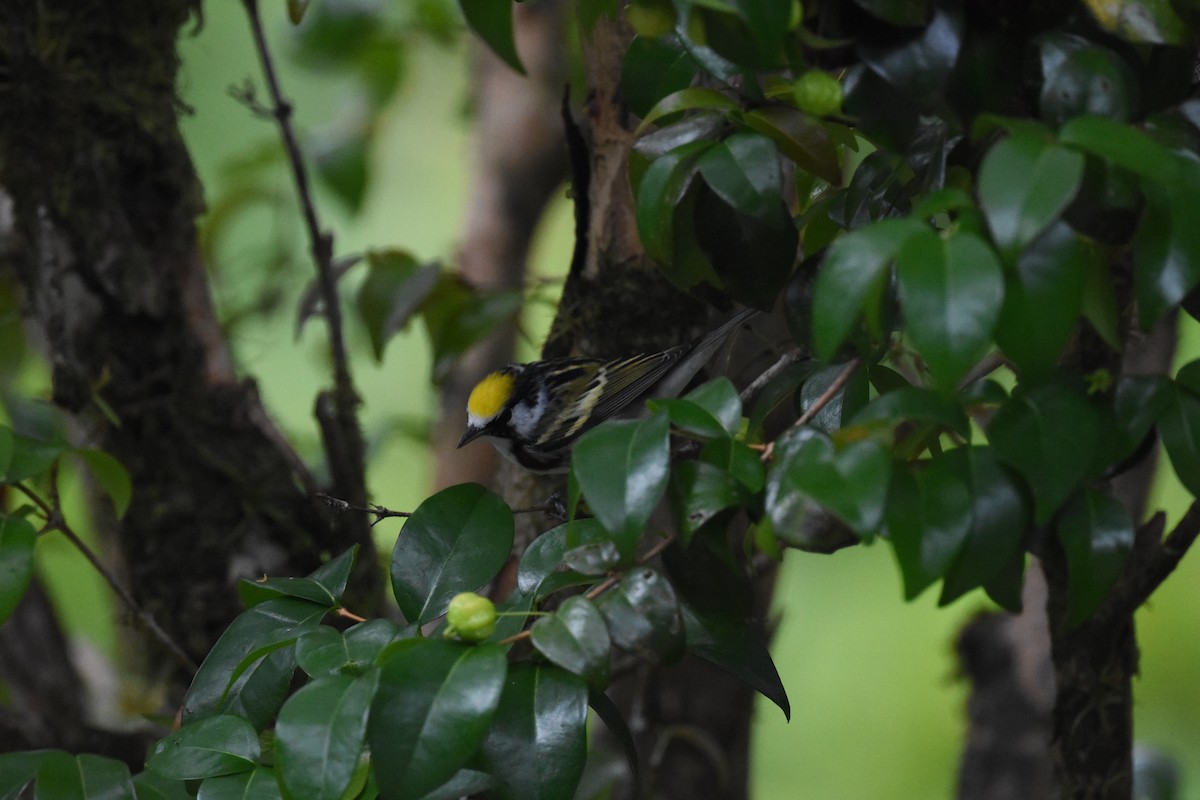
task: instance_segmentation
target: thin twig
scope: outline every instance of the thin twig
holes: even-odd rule
[[[1159,539],[1165,520],[1162,514],[1157,514],[1139,528],[1134,552],[1144,549],[1137,545],[1146,540],[1145,553],[1138,564],[1132,563],[1132,557],[1127,579],[1120,582],[1102,611],[1114,614],[1128,615],[1136,611],[1174,570],[1200,534],[1200,500],[1195,500],[1189,507],[1177,524],[1165,538]]]
[[[273,61],[267,43],[258,7],[258,0],[243,0],[248,16],[271,102],[270,112],[278,124],[292,170],[310,242],[325,317],[328,323],[331,352],[334,368],[334,414],[340,446],[337,453],[330,453],[332,468],[344,478],[345,488],[353,490],[353,494],[365,493],[362,440],[357,425],[356,409],[358,400],[349,369],[333,257],[333,236],[321,228],[311,190],[308,174],[292,123],[292,106],[284,99]],[[343,463],[333,463],[335,454]]]
[[[323,492],[316,492],[315,497],[338,511],[347,512],[351,511],[364,513],[374,516],[375,520],[372,525],[386,518],[404,518],[411,517],[414,512],[404,511],[396,511],[377,504],[361,505],[350,502]],[[561,513],[561,504],[552,499],[545,504],[537,506],[510,509],[513,514],[540,513],[555,515]]]
[[[58,501],[55,476],[51,475],[52,503],[47,501],[23,483],[18,483],[14,486],[34,503],[45,516],[44,532],[57,530],[63,534],[105,580],[133,616],[194,676],[199,667],[184,650],[157,622],[149,612],[145,611],[98,557],[91,548],[86,545],[65,519]]]
[[[845,385],[861,363],[860,359],[856,357],[848,363],[829,386],[797,420],[789,427],[799,427],[809,422],[828,405],[837,394]],[[765,446],[760,457],[765,463],[773,457],[774,442],[770,442]]]
[[[786,352],[772,365],[745,387],[740,394],[740,399],[743,405],[748,403],[755,398],[771,380],[788,367],[802,360],[805,356],[798,350],[791,350]]]

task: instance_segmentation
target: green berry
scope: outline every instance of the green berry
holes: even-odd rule
[[[842,86],[836,79],[824,72],[817,70],[811,70],[798,78],[793,85],[793,94],[798,107],[803,111],[818,116],[827,116],[840,110],[843,98]]]
[[[489,637],[495,631],[497,614],[493,601],[474,593],[465,592],[457,595],[451,600],[447,612],[447,625],[444,635],[448,638],[456,637],[464,641],[479,642]]]

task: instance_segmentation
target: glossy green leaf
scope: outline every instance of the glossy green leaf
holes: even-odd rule
[[[980,202],[999,253],[1007,263],[1015,263],[1022,250],[1061,215],[1079,188],[1083,176],[1084,158],[1078,152],[1050,143],[1034,136],[1014,134],[994,145],[987,153],[980,168],[978,187]]]
[[[1039,101],[1041,117],[1052,124],[1060,124],[1083,115],[1091,115],[1116,120],[1130,120],[1136,112],[1138,105],[1136,77],[1119,53],[1072,34],[1052,33],[1041,38],[1041,60],[1043,80]]]
[[[37,800],[75,800],[80,797],[89,800],[122,800],[133,796],[133,786],[127,765],[122,762],[92,754],[74,755],[60,751],[47,751],[37,764],[36,795]]]
[[[411,254],[398,250],[369,251],[367,257],[368,273],[357,294],[358,312],[367,330],[376,360],[381,360],[387,343],[399,331],[406,326],[412,316],[431,294],[441,275],[438,264],[419,264]]]
[[[694,78],[699,66],[694,57],[684,49],[676,36],[672,35],[656,38],[637,35],[629,44],[622,64],[621,85],[622,95],[632,112],[639,117],[648,114],[655,104],[665,97],[688,87]]]
[[[970,534],[972,493],[962,471],[962,458],[947,454],[923,464],[921,469],[902,470],[895,473],[888,498],[886,518],[887,532],[902,573],[905,600],[912,600],[948,571]]]
[[[829,510],[865,539],[873,536],[882,519],[887,492],[891,463],[886,450],[880,442],[869,438],[837,447],[829,436],[811,429],[791,429],[776,442],[775,459],[768,471],[765,506],[777,530],[797,524],[805,501],[814,501]]]
[[[742,404],[737,390],[728,379],[723,377],[705,383],[685,395],[685,399],[708,411],[730,435],[736,434],[740,426],[742,418]]]
[[[500,780],[496,793],[503,800],[545,800],[573,797],[583,769],[587,748],[586,728],[588,691],[583,679],[552,666],[519,664],[509,671],[493,725],[482,745],[482,759],[488,771]]]
[[[37,538],[37,532],[33,525],[23,517],[0,514],[0,623],[4,622],[12,613],[24,595],[32,578],[34,550]]]
[[[291,649],[273,652],[263,649],[275,643],[292,639],[317,626],[328,611],[327,607],[294,598],[283,598],[264,602],[246,611],[234,620],[209,652],[193,680],[183,703],[183,714],[185,722],[226,710],[245,710],[246,703],[265,705],[254,718],[265,725],[262,712],[269,718],[273,715],[272,703],[282,703],[290,681],[294,659]],[[249,669],[243,669],[239,677],[231,678],[247,656],[257,651],[266,653]]]
[[[411,639],[399,643],[390,659],[381,668],[379,685],[369,713],[368,740],[381,797],[420,797],[444,783],[463,767],[488,732],[504,685],[506,665],[502,649],[492,643],[469,646],[438,639]]]
[[[740,481],[724,469],[703,461],[684,461],[676,466],[671,478],[671,497],[683,544],[688,544],[697,530],[723,510],[750,502],[750,494]]]
[[[515,45],[513,23],[513,8],[511,3],[492,0],[457,0],[468,25],[488,46],[498,57],[518,73],[524,75],[525,71]]]
[[[771,106],[746,112],[741,119],[747,128],[769,137],[784,155],[800,169],[834,185],[840,185],[842,181],[841,163],[835,142],[830,133],[831,124],[796,109],[780,106]]]
[[[1103,435],[1099,414],[1081,391],[1069,385],[1052,383],[1040,386],[1023,395],[1015,397],[998,409],[987,428],[988,437],[1001,458],[1025,478],[1035,498],[1035,520],[1044,525],[1083,481],[1094,472],[1097,443]]]
[[[270,599],[289,597],[305,600],[332,609],[340,605],[340,599],[345,590],[359,546],[355,545],[336,558],[331,559],[305,578],[271,578],[255,581],[243,580],[239,586],[239,592],[244,605],[250,607]]]
[[[1179,45],[1188,44],[1190,32],[1168,0],[1085,0],[1085,5],[1102,28],[1128,41],[1140,44],[1158,44]]]
[[[672,93],[658,101],[646,115],[635,132],[635,137],[639,136],[650,126],[666,116],[684,111],[707,110],[729,113],[737,110],[737,104],[727,95],[712,89],[701,87],[689,87]]]
[[[883,39],[884,43],[862,43],[858,49],[863,62],[908,100],[923,106],[934,103],[944,88],[957,61],[963,37],[964,22],[961,9],[956,6],[938,6],[932,18],[917,37],[903,38],[893,45],[894,39]]]
[[[185,782],[167,778],[147,769],[134,776],[132,780],[137,800],[190,800],[194,796],[187,791]],[[7,797],[0,788],[0,797]]]
[[[761,459],[761,453],[750,447],[743,441],[732,439],[718,439],[705,444],[701,451],[700,460],[705,463],[710,464],[730,474],[744,487],[753,493],[761,491],[765,484],[766,469]]]
[[[95,481],[112,502],[118,518],[122,518],[128,509],[132,496],[132,486],[128,471],[115,457],[101,450],[85,448],[75,452],[84,461]]]
[[[995,333],[996,342],[1008,357],[1016,363],[1024,380],[1036,380],[1053,370],[1074,331],[1082,308],[1091,251],[1065,223],[1058,222],[1024,251],[1007,277],[1003,307]]]
[[[574,449],[570,468],[592,512],[612,535],[623,556],[631,557],[645,525],[666,488],[669,469],[669,426],[666,416],[659,414],[642,420],[607,422],[583,435]]]
[[[487,773],[471,769],[461,769],[451,779],[434,790],[422,796],[419,800],[460,800],[465,797],[475,797],[495,788],[498,784],[497,779]]]
[[[385,619],[375,619],[352,626],[343,633],[333,628],[321,626],[300,636],[296,642],[296,663],[311,677],[344,672],[360,674],[369,668],[391,642],[405,635],[395,623]]]
[[[639,236],[647,254],[661,263],[672,263],[675,246],[674,216],[697,171],[697,162],[701,155],[713,143],[706,141],[698,141],[685,144],[654,160],[645,172],[635,189],[636,195],[635,213]]]
[[[246,719],[236,716],[219,714],[186,724],[157,743],[152,750],[147,761],[147,767],[166,777],[181,780],[190,780],[246,772],[252,769],[261,752],[257,732]]]
[[[678,601],[668,580],[651,568],[644,567],[626,573],[616,587],[600,596],[595,603],[604,617],[613,643],[650,661],[670,663],[682,655],[685,642]]]
[[[610,536],[596,518],[585,518],[561,525],[539,536],[531,543],[522,556],[518,567],[517,584],[520,591],[541,597],[568,586],[588,583],[592,580],[590,576],[565,569],[564,556],[570,550],[578,547],[610,540]]]
[[[768,649],[755,633],[753,626],[743,621],[723,618],[715,615],[701,614],[683,604],[681,610],[686,632],[687,648],[689,652],[723,669],[746,683],[778,706],[790,722],[790,703]]]
[[[706,150],[697,162],[697,168],[707,184],[726,204],[749,216],[764,219],[771,219],[782,196],[783,178],[776,147],[770,139],[758,133],[747,131],[734,134]]]
[[[969,489],[970,525],[967,537],[945,576],[939,604],[946,605],[976,587],[983,586],[1000,573],[1004,566],[1023,553],[1022,542],[1032,514],[1016,480],[1000,464],[993,449],[985,447],[958,448],[946,454],[951,466],[959,468]]]
[[[623,561],[628,561],[610,538],[599,542],[581,545],[568,550],[563,554],[562,565],[567,571],[582,575],[595,577],[605,575],[612,571]]]
[[[261,800],[285,800],[274,770],[260,767],[248,772],[205,779],[200,786],[195,800]]]
[[[68,449],[66,444],[56,441],[47,441],[15,432],[6,426],[0,426],[0,466],[5,468],[3,475],[0,475],[0,482],[12,484],[45,474],[56,460]]]
[[[372,671],[360,676],[333,675],[315,679],[296,692],[280,710],[275,730],[276,758],[282,781],[292,795],[310,800],[338,800],[350,784],[358,765],[365,739],[369,709],[378,683],[378,671]]]
[[[1120,575],[1133,544],[1134,528],[1130,515],[1116,499],[1108,495],[1088,489],[1066,506],[1056,525],[1057,534],[1067,557],[1069,601],[1069,625],[1077,625],[1089,618],[1098,608]]]
[[[28,795],[23,793],[27,787],[32,785],[41,762],[61,751],[42,750],[38,751],[21,751],[0,753],[0,797],[4,800],[18,800]]]
[[[1072,145],[1143,177],[1149,178],[1158,185],[1168,185],[1182,178],[1180,170],[1188,169],[1186,160],[1174,154],[1143,131],[1128,124],[1097,116],[1082,116],[1069,121],[1060,129],[1058,138],[1061,143]]]
[[[900,388],[880,394],[855,414],[850,421],[850,425],[870,427],[871,423],[885,421],[894,424],[913,422],[929,423],[954,432],[965,438],[970,437],[970,423],[960,405],[948,400],[934,391],[911,386],[905,386]]]
[[[640,770],[637,745],[626,723],[621,711],[611,699],[603,692],[597,691],[590,691],[588,699],[588,704],[604,724],[609,733],[621,747],[629,767],[630,772],[636,784],[639,777]]]
[[[681,431],[701,437],[708,438],[725,437],[730,436],[722,424],[712,413],[686,398],[670,398],[663,400],[651,400],[648,404],[652,411],[661,410],[665,412],[672,426]]]
[[[994,251],[977,236],[961,232],[945,240],[929,229],[910,236],[897,255],[897,277],[908,337],[921,355],[941,389],[950,392],[984,352],[999,316],[1004,297],[1003,273]]]
[[[1185,298],[1200,282],[1200,229],[1189,210],[1200,204],[1200,165],[1180,159],[1178,165],[1179,173],[1174,180],[1162,186],[1148,180],[1141,187],[1146,200],[1146,207],[1133,241],[1135,294],[1138,302],[1139,322],[1147,329]]]
[[[925,227],[911,218],[881,220],[836,240],[827,253],[818,275],[812,307],[812,339],[815,356],[824,361],[831,361],[864,315],[869,319],[879,319],[883,291],[891,264],[908,239],[923,232]]]
[[[1164,446],[1176,475],[1184,486],[1195,496],[1200,496],[1200,396],[1176,383],[1172,385],[1166,406],[1158,422]]]
[[[582,678],[594,689],[603,690],[608,684],[611,668],[610,649],[611,643],[604,619],[592,601],[582,596],[573,596],[564,601],[554,614],[540,618],[532,625],[531,640],[534,648],[553,663]]]
[[[423,624],[444,613],[450,599],[459,592],[476,590],[496,575],[507,559],[512,547],[514,532],[513,513],[500,498],[477,484],[461,484],[444,489],[421,503],[404,525],[392,555],[391,576],[393,590],[402,612],[409,621]]]

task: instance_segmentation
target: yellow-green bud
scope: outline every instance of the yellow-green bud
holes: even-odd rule
[[[471,592],[457,594],[450,602],[447,612],[447,625],[444,634],[447,638],[458,638],[464,641],[479,642],[489,637],[495,630],[497,616],[495,606],[491,600]]]
[[[803,111],[816,116],[826,116],[840,110],[843,98],[842,85],[834,78],[821,70],[812,70],[797,78],[793,85],[793,93],[798,107]]]

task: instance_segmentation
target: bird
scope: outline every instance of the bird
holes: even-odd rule
[[[642,409],[641,399],[677,397],[733,331],[759,311],[747,308],[710,333],[692,343],[676,346],[659,352],[612,359],[563,358],[508,365],[486,375],[472,390],[467,401],[467,427],[458,443],[459,448],[481,437],[488,438],[498,452],[529,471],[540,473],[565,473],[572,447],[581,435],[607,419],[634,414]]]

